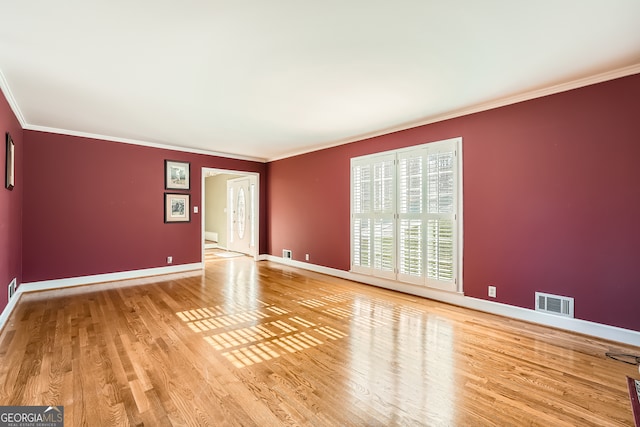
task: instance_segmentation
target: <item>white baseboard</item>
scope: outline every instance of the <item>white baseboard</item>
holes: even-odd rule
[[[21,293],[20,287],[18,287],[15,293],[6,306],[0,315],[0,332],[2,332],[4,326],[10,315],[20,299]]]
[[[30,292],[78,286],[106,282],[139,278],[143,277],[161,275],[195,270],[203,268],[203,263],[186,264],[153,268],[110,273],[69,278],[34,282],[22,283],[18,289],[23,292]]]
[[[99,283],[141,278],[145,277],[170,274],[202,269],[203,263],[186,264],[128,271],[102,274],[61,279],[23,283],[18,286],[16,292],[0,315],[0,332],[2,330],[11,313],[15,307],[22,293],[58,289]]]
[[[217,232],[205,231],[204,234],[205,239],[208,240],[212,241],[217,242],[219,237]]]
[[[286,260],[280,257],[265,254],[261,254],[256,257],[257,261],[270,261],[349,280],[431,299],[472,309],[561,329],[573,332],[640,347],[640,332],[579,319],[556,316],[528,309],[466,296],[462,294],[435,290],[419,286],[361,275],[345,271],[294,260]],[[106,282],[182,272],[203,269],[203,263],[193,263],[181,265],[113,273],[36,282],[24,283],[19,286],[14,296],[9,302],[0,315],[0,332],[18,302],[22,293],[39,291]]]
[[[528,309],[466,296],[461,293],[455,293],[430,289],[415,285],[392,281],[312,264],[304,262],[286,259],[271,255],[265,255],[266,260],[296,267],[353,281],[427,298],[463,307],[556,328],[617,342],[640,347],[640,332],[579,319],[557,316]]]

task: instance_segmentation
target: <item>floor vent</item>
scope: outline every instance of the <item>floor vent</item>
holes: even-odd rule
[[[292,259],[292,252],[293,251],[284,249],[282,257],[285,259]]]
[[[536,301],[535,310],[539,311],[572,318],[574,317],[574,298],[536,292],[535,295]]]

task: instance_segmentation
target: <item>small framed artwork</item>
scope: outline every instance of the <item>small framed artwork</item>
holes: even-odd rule
[[[165,189],[180,190],[190,190],[190,163],[170,160],[165,160]]]
[[[6,136],[6,174],[5,187],[10,190],[14,189],[15,183],[15,147],[12,139],[9,133],[7,131]]]
[[[168,193],[164,193],[164,223],[190,222],[190,194]]]

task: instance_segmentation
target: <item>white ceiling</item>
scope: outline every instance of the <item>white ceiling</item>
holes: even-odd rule
[[[640,73],[640,0],[394,0],[244,0],[232,1],[210,0],[110,0],[18,0],[3,1],[0,31],[0,84],[26,128],[85,135],[98,135],[122,141],[171,146],[265,160],[276,159],[419,124],[525,94],[604,73],[611,75]]]

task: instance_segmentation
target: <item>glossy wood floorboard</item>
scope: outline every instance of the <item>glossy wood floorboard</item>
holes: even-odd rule
[[[277,426],[281,425],[350,426],[633,426],[625,375],[638,377],[636,367],[605,358],[605,351],[640,353],[640,350],[338,279],[281,265],[241,257],[209,262],[204,272],[24,294],[0,335],[0,405],[64,405],[66,426],[175,425],[202,426]]]

